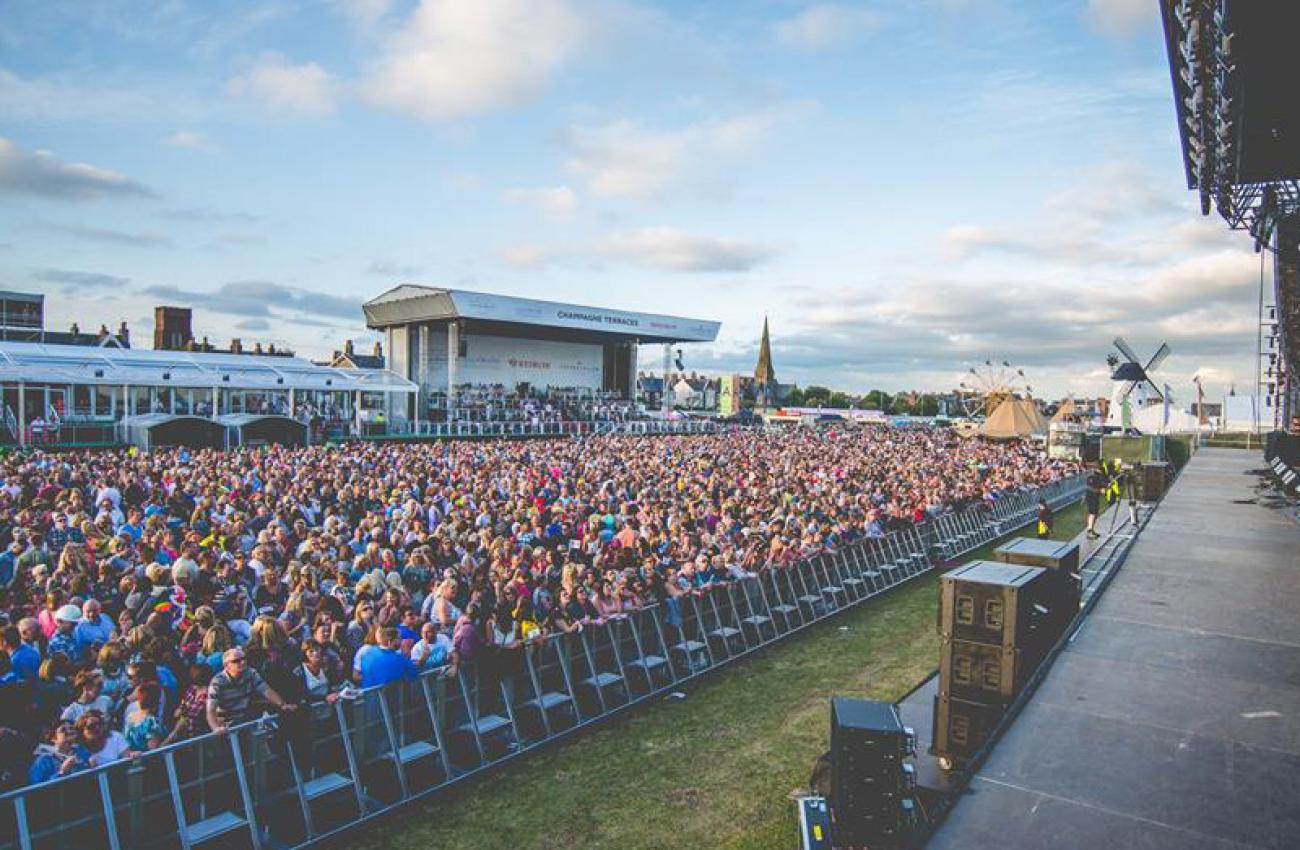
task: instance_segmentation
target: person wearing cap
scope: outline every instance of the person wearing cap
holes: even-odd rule
[[[298,706],[287,702],[267,684],[260,674],[249,666],[243,650],[238,648],[226,650],[222,657],[222,670],[214,676],[208,687],[207,718],[210,730],[223,734],[229,726],[253,719],[254,696],[283,711],[294,711]]]
[[[55,614],[56,630],[49,640],[47,648],[47,656],[52,657],[61,652],[74,663],[82,656],[74,633],[77,625],[82,621],[82,609],[75,604],[66,604],[59,608]]]

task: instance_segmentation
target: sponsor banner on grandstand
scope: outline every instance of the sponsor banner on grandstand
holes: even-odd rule
[[[461,317],[590,330],[636,336],[646,340],[659,339],[689,341],[714,341],[720,323],[672,316],[633,312],[452,290],[452,298]]]
[[[513,386],[525,382],[537,387],[574,387],[597,389],[602,387],[603,365],[603,349],[601,345],[497,337],[462,333],[463,355],[457,362],[457,383]],[[445,331],[430,333],[428,371],[429,386],[436,388],[445,388],[447,375],[447,344]]]

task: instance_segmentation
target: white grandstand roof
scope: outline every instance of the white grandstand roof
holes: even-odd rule
[[[363,305],[368,328],[384,328],[422,322],[469,319],[539,327],[571,329],[650,342],[709,342],[715,340],[720,326],[719,322],[658,314],[643,313],[412,284],[403,284],[380,295]]]
[[[314,364],[298,357],[248,355],[128,349],[0,341],[0,381],[56,384],[158,386],[201,388],[306,390],[416,392],[415,384],[388,370],[342,369]]]

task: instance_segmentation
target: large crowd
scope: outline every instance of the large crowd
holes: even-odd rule
[[[538,634],[568,631],[659,602],[668,619],[679,596],[710,583],[790,564],[806,556],[1062,478],[1078,470],[1032,444],[965,441],[945,429],[735,431],[695,437],[606,436],[582,440],[278,447],[221,451],[179,449],[13,454],[0,460],[0,789],[49,780],[250,719],[269,707],[290,714],[313,702],[335,700],[343,689],[384,684],[436,666],[451,670]]]

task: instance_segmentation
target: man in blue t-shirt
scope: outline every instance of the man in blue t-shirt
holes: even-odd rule
[[[398,628],[385,626],[378,631],[378,648],[365,652],[360,662],[361,686],[365,688],[388,684],[392,682],[415,677],[417,669],[411,660],[397,649],[399,638]]]

